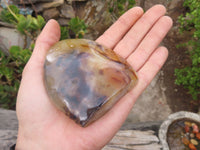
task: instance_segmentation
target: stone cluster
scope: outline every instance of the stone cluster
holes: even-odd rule
[[[37,0],[33,0],[29,1],[25,0],[21,1],[22,0],[12,0],[12,3],[18,5],[18,6],[22,6],[26,5],[26,7],[31,7],[32,10],[33,8],[34,13],[40,14],[44,17],[46,21],[50,19],[55,19],[63,26],[68,25],[68,23],[70,19],[75,17],[76,14],[74,6],[79,5],[85,5],[87,2],[87,0],[43,0],[41,1]]]

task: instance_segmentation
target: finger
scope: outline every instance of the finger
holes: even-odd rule
[[[30,61],[35,63],[43,65],[45,60],[46,54],[50,47],[54,44],[59,41],[60,35],[60,29],[59,25],[56,21],[52,19],[53,20],[48,21],[43,30],[37,39],[36,42],[34,50],[30,59]]]
[[[56,21],[52,20],[50,20],[45,26],[43,30],[37,39],[35,47],[30,59],[29,60],[25,67],[23,71],[21,85],[20,84],[20,89],[18,95],[18,103],[20,103],[21,101],[21,105],[17,105],[20,106],[24,105],[27,107],[24,108],[29,108],[31,107],[26,106],[33,102],[31,108],[34,108],[33,104],[36,107],[41,107],[36,109],[38,110],[45,110],[43,106],[47,107],[48,102],[44,100],[47,99],[46,95],[37,93],[44,93],[46,92],[43,86],[39,86],[39,85],[43,85],[43,67],[45,59],[46,53],[50,47],[51,46],[56,42],[59,40],[60,34],[60,30],[59,26]],[[41,96],[37,99],[31,99],[33,98],[29,96],[31,95],[39,95]],[[23,99],[27,101],[22,103],[22,98]],[[28,93],[22,91],[27,91],[25,90],[29,89]],[[38,87],[37,88],[37,89],[34,88]],[[40,103],[40,105],[37,104]],[[45,103],[44,105],[42,104]]]
[[[142,16],[143,12],[142,8],[138,7],[134,7],[128,11],[117,20],[105,33],[96,40],[99,43],[107,47],[112,49],[122,38],[125,34],[134,24],[138,19]]]
[[[24,115],[23,118],[21,115],[22,121],[24,117],[25,118],[27,118],[24,120],[30,119],[30,121],[33,120],[38,120],[40,119],[35,119],[36,116],[42,120],[47,117],[46,113],[52,113],[54,109],[52,109],[53,105],[49,102],[48,97],[45,93],[46,93],[46,91],[43,84],[44,84],[43,79],[43,67],[46,55],[46,53],[50,47],[51,46],[56,42],[59,40],[60,33],[60,29],[59,26],[56,21],[52,20],[50,20],[46,25],[41,33],[38,38],[36,42],[35,48],[30,59],[29,60],[25,68],[24,69],[21,82],[17,100],[17,109],[19,114]],[[39,117],[38,112],[42,112]],[[39,97],[36,98],[32,96],[34,96],[34,95]],[[26,112],[32,112],[31,114],[29,113],[23,113]],[[30,115],[32,116],[27,116]]]
[[[142,69],[139,70],[138,75],[139,79],[138,83],[134,89],[127,94],[119,101],[113,107],[110,111],[101,118],[92,124],[89,129],[90,129],[91,133],[93,133],[98,134],[98,138],[108,140],[110,140],[119,129],[127,117],[133,106],[136,100],[153,79],[160,69],[166,60],[168,55],[168,50],[164,47],[160,47],[154,52]],[[97,139],[97,140],[101,141],[98,139]]]
[[[129,31],[124,37],[117,45],[114,49],[114,51],[124,58],[127,58],[137,47],[143,39],[148,32],[157,21],[160,17],[164,15],[166,11],[165,7],[161,5],[156,5],[148,10],[137,22]]]
[[[155,51],[143,66],[137,73],[138,73],[139,84],[143,87],[138,90],[128,93],[132,96],[130,97],[134,97],[134,94],[137,98],[139,95],[139,93],[143,93],[142,92],[150,83],[161,68],[164,64],[168,56],[168,52],[167,48],[166,48],[162,46],[162,47],[157,48]]]
[[[141,68],[152,53],[158,46],[165,36],[170,29],[172,25],[172,20],[171,18],[167,16],[162,16],[157,22],[146,36],[141,43],[133,53],[129,56],[127,60],[129,63],[136,71],[140,69]]]

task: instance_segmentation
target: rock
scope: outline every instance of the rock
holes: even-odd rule
[[[56,106],[72,119],[82,126],[86,126],[94,121],[98,119],[104,114],[124,95],[133,88],[137,81],[137,77],[131,66],[122,58],[116,54],[110,49],[108,49],[90,40],[85,40],[78,39],[74,40],[64,40],[54,45],[49,51],[46,57],[45,68],[45,86],[50,98]]]
[[[15,143],[16,145],[17,134],[17,130],[1,130],[0,128],[0,150],[10,150],[10,146],[11,148]]]
[[[77,3],[87,2],[89,0],[66,0],[68,4],[72,4]]]
[[[58,18],[60,13],[59,12],[56,8],[50,8],[52,9],[48,9],[43,12],[43,17],[46,19],[44,20],[54,19]]]
[[[190,127],[186,125],[185,126],[184,128],[186,133],[188,133],[190,129]]]
[[[185,120],[184,125],[191,127],[191,125],[192,127],[191,122],[186,121]]]
[[[159,150],[163,147],[159,144],[159,140],[157,136],[156,136],[154,131],[150,130],[145,131],[135,130],[120,130],[115,136],[102,150]]]
[[[195,137],[194,133],[190,133],[190,138],[194,138]]]
[[[200,116],[200,105],[198,109],[198,113]]]
[[[69,18],[74,18],[75,16],[75,12],[72,6],[70,5],[64,4],[66,5],[62,5],[61,8],[61,13],[62,17]]]
[[[30,0],[32,1],[28,0],[22,0],[24,1],[20,0],[10,0],[15,4],[28,4],[40,2],[52,2],[55,0]]]
[[[24,47],[25,42],[24,41],[24,36],[19,33],[16,29],[7,28],[3,27],[0,27],[0,50],[1,50],[6,54],[8,55],[9,53],[9,51],[8,51],[10,47],[14,45],[22,47]]]
[[[185,137],[184,138],[183,136],[182,141],[184,145],[189,145],[190,141]]]
[[[15,111],[2,109],[0,107],[0,121],[1,119],[0,124],[0,130],[17,130],[18,128],[18,123],[16,113]]]
[[[8,23],[0,21],[0,26],[2,26],[10,28],[15,28],[15,25]]]
[[[91,0],[93,1],[88,1],[86,5],[84,5],[84,8],[80,8],[80,6],[78,6],[76,10],[76,8],[74,8],[76,12],[76,15],[80,17],[79,18],[83,19],[88,26],[88,31],[86,36],[85,37],[85,38],[90,39],[95,39],[101,35],[114,21],[112,16],[108,11],[108,3],[107,1],[97,0]]]
[[[196,136],[196,138],[200,140],[200,133],[197,133]]]
[[[68,26],[69,24],[70,19],[62,18],[60,18],[57,20],[60,25],[63,26]]]
[[[54,0],[53,2],[45,3],[41,3],[35,4],[36,11],[39,12],[44,11],[42,10],[47,9],[60,6],[63,4],[64,4],[64,0]]]
[[[189,145],[189,149],[192,150],[197,150],[195,146],[191,143]]]
[[[159,0],[155,1],[149,0],[136,0],[138,1],[137,4],[141,4],[140,5],[145,11],[152,7],[152,6],[157,4],[161,4],[165,6],[167,6],[167,5],[169,2],[170,1],[162,0],[157,1]]]
[[[1,109],[0,107],[0,150],[11,150],[9,149],[12,145],[16,144],[17,134],[18,126],[18,122],[16,114],[16,112],[11,110]]]
[[[115,136],[103,149],[104,150],[121,150],[123,146],[124,150],[126,148],[125,147],[130,149],[139,150],[160,150],[161,146],[159,143],[159,139],[156,135],[158,128],[155,129],[155,122],[149,123],[150,122],[146,122],[144,123],[138,123],[135,127],[135,124],[130,124],[131,126],[130,127],[126,127],[118,132]],[[16,113],[17,112],[9,110],[1,109],[0,110],[0,150],[10,150],[9,147],[16,143],[17,135],[17,127],[18,129]],[[160,127],[160,123],[157,123],[156,126]]]
[[[0,150],[10,150],[9,147],[10,147],[16,143],[17,136],[18,124],[16,113],[15,111],[2,109],[0,107]]]
[[[198,141],[194,140],[196,139],[191,139],[190,142],[194,145],[198,145]]]
[[[177,8],[177,7],[181,7],[183,3],[183,0],[178,0],[174,1],[169,1],[168,7],[169,11],[171,11]]]
[[[194,133],[198,133],[199,132],[199,128],[198,127],[196,124],[192,124],[193,132]]]
[[[89,0],[66,0],[69,2],[78,2],[87,1]]]
[[[180,16],[180,11],[181,13],[184,9],[183,5],[184,1],[185,0],[178,0],[174,1],[168,1],[168,7],[167,5],[168,10],[167,11],[167,15],[168,15],[172,17],[173,15],[173,18],[178,18],[179,14]],[[176,25],[178,21],[179,20],[174,20],[174,25]]]

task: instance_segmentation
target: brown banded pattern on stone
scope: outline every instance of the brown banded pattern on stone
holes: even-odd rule
[[[69,117],[82,126],[85,126],[96,120],[106,113],[117,101],[129,91],[133,88],[137,81],[137,77],[134,71],[128,63],[122,58],[117,55],[110,49],[108,49],[101,45],[93,41],[82,39],[72,39],[68,40],[64,40],[57,43],[50,49],[46,57],[45,67],[45,85],[49,96],[52,102]]]

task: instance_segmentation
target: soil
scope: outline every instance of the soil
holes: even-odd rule
[[[196,101],[192,100],[192,98],[190,94],[188,94],[187,90],[182,87],[175,84],[174,83],[176,78],[174,75],[174,70],[177,68],[182,68],[191,64],[189,57],[190,56],[186,53],[187,51],[187,49],[183,48],[176,48],[176,45],[184,42],[187,39],[180,38],[180,36],[174,35],[174,38],[169,34],[164,41],[164,45],[166,45],[169,51],[169,56],[167,61],[163,68],[164,76],[164,83],[167,88],[165,92],[165,93],[167,96],[168,104],[174,113],[175,112],[183,110],[187,111],[198,112],[199,107],[199,103],[200,101]]]
[[[174,10],[168,10],[169,16],[173,18],[174,23],[173,27],[169,33],[164,40],[163,43],[168,49],[169,51],[169,56],[167,61],[163,68],[164,76],[164,83],[167,88],[165,92],[167,96],[168,104],[172,110],[173,111],[175,112],[183,110],[187,111],[198,112],[199,110],[200,100],[198,101],[192,100],[191,96],[182,86],[178,86],[174,84],[175,80],[174,71],[177,68],[185,68],[183,67],[188,66],[192,63],[187,52],[187,49],[182,47],[180,48],[175,47],[179,44],[189,41],[191,37],[191,32],[185,32],[184,34],[180,34],[178,30],[178,24],[177,19],[178,21],[178,16],[185,13],[186,9],[182,7],[183,1],[179,3],[178,4]]]

